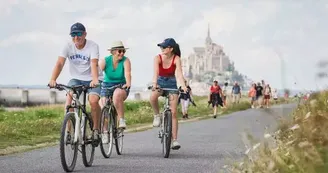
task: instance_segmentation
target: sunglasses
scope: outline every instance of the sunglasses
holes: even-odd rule
[[[169,46],[165,47],[163,46],[162,45],[161,49],[172,48]]]
[[[122,49],[118,50],[118,53],[125,53],[127,51],[125,50],[120,50]]]
[[[75,37],[76,36],[81,37],[83,34],[83,32],[74,32],[70,34],[72,36],[70,37]]]

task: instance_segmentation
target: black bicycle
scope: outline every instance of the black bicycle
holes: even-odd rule
[[[169,105],[169,100],[170,102],[169,95],[170,97],[169,91],[181,91],[178,89],[162,88],[158,87],[155,89],[159,91],[157,92],[163,92],[162,97],[165,97],[164,107],[162,112],[161,115],[161,121],[160,128],[158,136],[161,140],[160,140],[162,144],[162,151],[164,158],[168,158],[170,153],[172,136],[172,112]],[[152,86],[149,86],[148,89],[151,90],[152,90]]]
[[[102,109],[101,126],[100,124],[101,130],[101,134],[103,135],[107,135],[107,140],[104,144],[104,141],[101,141],[100,146],[101,151],[102,155],[106,158],[108,158],[111,156],[113,145],[114,143],[116,150],[117,154],[120,155],[122,154],[123,146],[124,129],[122,128],[118,128],[117,112],[113,104],[113,97],[111,96],[107,96],[106,101],[106,103]],[[107,88],[103,87],[102,89],[106,89],[107,91],[114,90],[118,88],[124,89],[121,87],[124,85],[120,84],[111,87],[107,87]],[[104,146],[107,145],[109,146]]]
[[[88,86],[83,85],[71,86],[67,86],[62,84],[58,84],[54,87],[49,87],[61,90],[59,91],[65,90],[68,94],[72,94],[72,103],[66,107],[66,114],[62,126],[61,130],[60,143],[60,154],[61,162],[63,169],[67,172],[72,172],[75,167],[77,159],[77,151],[81,151],[82,155],[83,164],[87,167],[92,166],[94,158],[95,147],[99,145],[99,140],[95,140],[92,133],[93,131],[93,121],[90,113],[86,112],[86,95],[88,90],[92,88]],[[79,98],[83,91],[83,103],[79,102]],[[72,156],[69,160],[64,156]],[[70,144],[67,151],[64,148]],[[74,109],[74,111],[70,113],[70,109]],[[73,153],[68,154],[70,150]],[[77,147],[80,146],[81,150]]]

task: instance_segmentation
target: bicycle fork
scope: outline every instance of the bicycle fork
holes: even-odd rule
[[[161,118],[161,126],[159,132],[158,136],[159,134],[159,138],[161,138],[161,142],[162,144],[163,140],[164,135],[167,135],[165,131],[164,132],[165,127],[163,126],[165,126],[164,121],[165,117],[165,113],[162,113]]]
[[[73,113],[76,121],[75,124],[75,130],[74,139],[74,143],[76,143],[80,141],[81,137],[81,135],[80,130],[85,127],[82,127],[84,126],[84,122],[82,122],[82,126],[81,126],[81,122],[77,112],[78,111],[76,107],[74,110],[74,112],[69,112],[72,113]],[[84,118],[81,119],[84,121]],[[82,132],[83,134],[83,131]]]

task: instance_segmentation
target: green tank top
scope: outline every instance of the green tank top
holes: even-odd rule
[[[126,83],[126,81],[124,73],[124,63],[127,57],[123,56],[122,60],[119,61],[117,66],[115,70],[113,67],[113,59],[112,55],[109,56],[105,57],[106,67],[105,65],[104,74],[104,82],[113,83]]]

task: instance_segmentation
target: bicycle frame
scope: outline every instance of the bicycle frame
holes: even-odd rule
[[[67,114],[69,114],[73,113],[76,120],[75,125],[76,128],[74,129],[78,129],[80,130],[75,130],[74,139],[74,143],[81,142],[81,144],[84,144],[83,138],[81,138],[85,135],[84,132],[84,128],[85,119],[87,115],[86,110],[86,93],[83,93],[83,104],[79,101],[79,97],[78,94],[74,93],[73,93],[72,97],[73,99],[71,105],[68,105],[67,108]],[[73,112],[69,112],[70,107],[71,108],[75,108]],[[82,115],[80,120],[80,118],[79,113],[80,115],[80,111],[82,111]],[[92,122],[92,119],[88,118],[90,119],[88,120]]]
[[[82,89],[82,91],[80,95],[74,90],[65,86],[63,86],[63,88],[66,92],[66,93],[70,95],[71,90],[73,92],[72,97],[72,101],[70,105],[67,105],[66,110],[66,115],[69,114],[74,114],[75,120],[76,120],[75,125],[74,143],[80,142],[80,144],[84,144],[83,138],[81,138],[85,135],[84,132],[84,128],[85,118],[88,118],[90,123],[93,124],[93,122],[92,118],[89,117],[86,110],[86,90],[88,89]],[[80,102],[79,98],[82,93],[83,91],[83,103]],[[73,112],[69,112],[70,107],[71,108],[75,108]],[[82,111],[81,119],[79,115],[79,114],[80,114],[80,111]]]

